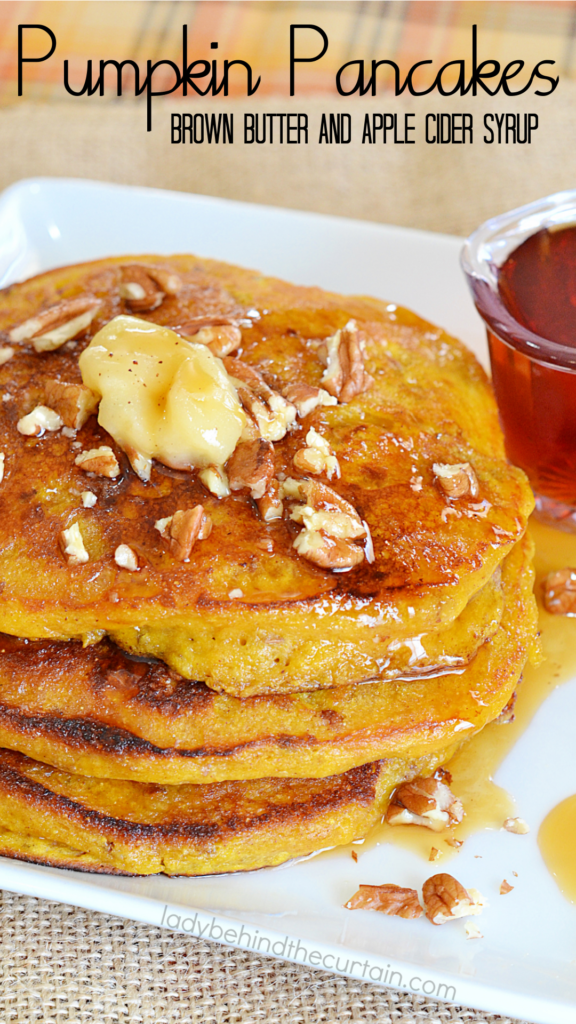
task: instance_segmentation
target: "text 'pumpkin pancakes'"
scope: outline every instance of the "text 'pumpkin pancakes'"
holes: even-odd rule
[[[6,855],[97,871],[195,873],[255,868],[362,836],[382,813],[395,785],[444,763],[463,741],[500,714],[516,686],[536,632],[530,545],[524,534],[533,502],[524,474],[507,463],[491,388],[474,358],[461,344],[408,311],[367,298],[345,297],[291,285],[214,261],[180,256],[118,258],[52,271],[0,292],[0,631],[0,846]]]

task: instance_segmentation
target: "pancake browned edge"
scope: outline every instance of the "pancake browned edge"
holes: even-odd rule
[[[163,784],[204,783],[267,777],[323,778],[380,758],[412,758],[441,754],[497,717],[516,686],[537,626],[533,592],[532,544],[527,534],[504,560],[502,571],[503,610],[495,633],[483,643],[465,670],[411,680],[386,680],[307,693],[275,695],[239,699],[178,677],[161,664],[134,663],[106,642],[84,649],[73,643],[27,642],[8,637],[0,638],[0,744],[74,774]]]
[[[198,875],[249,870],[272,865],[327,847],[342,845],[365,835],[385,810],[392,792],[404,779],[432,773],[446,754],[411,760],[390,759],[373,762],[327,779],[266,779],[198,786],[159,786],[123,781],[94,779],[65,773],[10,751],[0,750],[0,827],[0,854],[80,869],[133,874],[173,874]]]

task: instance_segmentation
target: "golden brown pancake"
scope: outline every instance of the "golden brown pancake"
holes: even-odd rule
[[[341,686],[379,676],[393,640],[415,639],[453,623],[522,535],[534,501],[523,474],[506,462],[493,398],[487,379],[472,355],[458,342],[411,313],[371,299],[341,296],[291,285],[219,263],[179,256],[118,258],[53,271],[5,290],[0,296],[0,341],[7,342],[9,329],[55,302],[89,292],[103,299],[100,312],[76,346],[39,354],[24,344],[0,370],[0,449],[6,458],[4,479],[0,486],[0,630],[15,636],[93,642],[108,633],[128,651],[160,658],[184,676],[237,696]],[[159,264],[180,274],[186,287],[143,318],[184,330],[194,316],[230,315],[242,320],[242,360],[259,368],[275,390],[295,381],[318,385],[324,370],[317,345],[354,318],[366,337],[366,368],[375,380],[372,387],[346,404],[316,409],[275,445],[276,473],[294,475],[293,457],[312,425],[328,439],[340,462],[342,477],[332,485],[370,526],[376,558],[342,574],[319,568],[300,556],[292,544],[299,527],[288,518],[266,524],[245,492],[220,501],[208,492],[194,473],[174,471],[155,463],[149,484],[137,478],[123,453],[92,416],[76,437],[84,450],[110,443],[123,469],[119,478],[90,480],[99,502],[85,510],[79,500],[87,479],[75,462],[74,441],[60,433],[24,438],[16,429],[17,420],[39,402],[47,378],[79,382],[78,355],[98,328],[127,308],[119,295],[120,267],[126,263]],[[155,521],[201,502],[214,521],[213,534],[196,547],[191,563],[176,562],[154,528]],[[434,478],[433,465],[471,463],[481,485],[478,498],[460,500],[457,515],[445,515],[449,502]],[[90,558],[86,565],[67,566],[58,547],[59,534],[78,521]],[[114,550],[125,543],[137,553],[141,571],[133,574],[115,564]]]
[[[344,844],[365,835],[386,808],[392,790],[404,779],[433,772],[440,761],[437,755],[414,760],[378,761],[326,779],[266,779],[208,785],[159,786],[133,782],[92,779],[66,773],[10,751],[0,750],[0,854],[47,864],[108,873],[197,875],[246,870],[279,864],[291,858],[332,846]]]
[[[0,744],[72,773],[166,784],[203,783],[277,776],[313,778],[333,775],[379,758],[417,758],[435,755],[474,733],[498,715],[514,691],[536,631],[536,607],[533,594],[532,543],[526,536],[505,559],[502,569],[503,613],[492,636],[485,640],[463,671],[411,680],[383,680],[304,693],[236,698],[175,676],[162,664],[134,663],[106,642],[84,649],[77,643],[28,642],[3,636],[0,643]]]

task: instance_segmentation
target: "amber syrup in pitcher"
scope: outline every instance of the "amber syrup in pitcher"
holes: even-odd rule
[[[576,370],[548,363],[536,352],[533,358],[502,340],[489,327],[488,334],[494,384],[510,460],[526,470],[535,492],[568,506],[576,507]],[[531,236],[512,252],[498,272],[498,289],[502,303],[517,323],[539,337],[565,347],[572,362],[576,357],[576,226],[552,230],[544,229]]]

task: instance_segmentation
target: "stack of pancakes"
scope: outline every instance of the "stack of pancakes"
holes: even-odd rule
[[[408,311],[369,298],[345,297],[288,284],[230,266],[189,256],[113,259],[52,271],[0,293],[0,454],[5,455],[0,507],[0,855],[101,872],[197,874],[258,868],[362,837],[381,817],[396,786],[405,779],[431,774],[468,739],[503,711],[516,687],[536,632],[530,541],[524,531],[534,502],[525,476],[506,461],[491,387],[475,359],[460,343]],[[259,371],[273,392],[288,394],[290,385],[325,386],[326,342],[353,322],[361,340],[366,385],[350,398],[304,410],[273,447],[275,479],[308,481],[293,462],[312,427],[327,440],[341,470],[328,486],[354,508],[365,527],[362,562],[347,570],[316,564],[293,545],[300,529],[287,500],[281,517],[266,522],[248,488],[217,498],[196,474],[154,462],[149,482],[139,478],[126,455],[92,415],[81,428],[25,436],[17,423],[46,398],[46,381],[81,383],[78,356],[100,328],[118,314],[135,313],[120,285],[127,264],[168,271],[182,283],[178,291],[135,315],[194,338],[194,325],[234,323],[242,334],[234,358]],[[96,316],[76,341],[41,352],[13,329],[45,309],[87,295],[99,299]],[[181,562],[164,543],[154,523],[200,503],[213,522],[212,532]],[[87,475],[75,462],[77,452],[111,445],[122,471],[114,478]],[[456,498],[445,491],[439,467],[470,467],[478,487]],[[90,558],[71,566],[63,556],[58,537],[77,522]],[[120,567],[113,557],[120,543],[137,553],[138,571]],[[89,487],[98,500],[85,508],[81,495]]]

